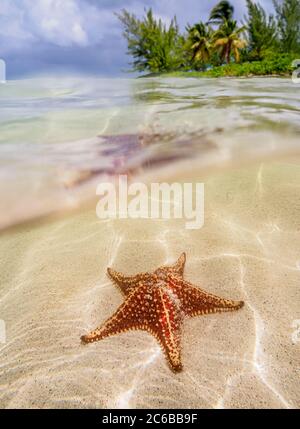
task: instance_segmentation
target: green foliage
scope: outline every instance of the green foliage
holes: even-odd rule
[[[148,71],[153,73],[166,71],[175,70],[181,67],[183,62],[182,57],[183,37],[179,35],[179,30],[175,16],[168,27],[160,20],[154,19],[152,9],[149,9],[142,21],[134,15],[125,10],[117,15],[123,26],[124,30],[123,34],[127,41],[128,45],[128,52],[134,59],[132,64],[135,71]]]
[[[248,48],[248,58],[251,60],[262,60],[272,49],[276,49],[278,43],[277,38],[277,29],[275,20],[272,15],[268,16],[260,4],[256,3],[251,0],[246,0],[248,12],[248,16],[246,19]]]
[[[237,63],[238,61],[239,63],[240,55],[239,51],[246,46],[246,41],[241,38],[242,33],[245,31],[246,27],[238,27],[237,21],[229,19],[225,21],[213,35],[214,47],[220,50],[220,54],[221,60],[225,60],[229,64],[231,60],[231,55],[233,54]]]
[[[245,47],[246,43],[241,37],[242,33],[247,29],[244,27],[239,28],[236,20],[233,19],[234,12],[234,8],[228,0],[221,0],[211,11],[209,19],[209,23],[218,25],[218,27],[212,35],[212,45],[214,49],[210,52],[213,53],[217,50],[219,51],[219,55],[221,62],[225,61],[230,64],[232,55],[238,63],[240,59],[240,50]]]
[[[161,19],[156,19],[153,14],[152,9],[148,9],[142,19],[124,9],[117,15],[123,26],[123,34],[127,42],[129,55],[133,58],[132,66],[134,71],[154,73],[169,73],[177,70],[176,75],[189,75],[218,77],[225,76],[244,76],[255,75],[284,74],[291,72],[291,64],[296,54],[300,52],[300,0],[273,0],[276,13],[276,20],[273,15],[268,15],[259,3],[254,0],[246,0],[248,11],[245,21],[246,25],[240,26],[234,18],[234,8],[228,0],[221,0],[211,11],[208,23],[201,21],[191,26],[187,25],[185,34],[180,34],[178,25],[175,16],[169,25],[164,24]]]
[[[187,53],[187,58],[189,55],[189,62],[191,66],[197,70],[205,69],[205,65],[210,61],[211,53],[212,33],[212,29],[203,22],[199,22],[193,26],[188,25],[186,29],[188,33],[188,35],[185,46],[185,49]]]
[[[286,54],[288,55],[273,55],[263,61],[259,61],[245,62],[241,64],[228,64],[220,67],[216,67],[209,71],[202,73],[202,76],[212,77],[241,76],[250,76],[255,75],[259,76],[270,75],[286,75],[292,73],[292,63],[294,56]]]
[[[224,22],[232,20],[234,12],[234,8],[230,3],[229,1],[225,0],[221,0],[212,10],[210,14],[209,21],[210,23],[217,24],[223,24]]]
[[[279,2],[278,0],[273,0],[273,1],[277,16],[277,22],[280,39],[280,45],[282,52],[289,52],[300,53],[300,0],[283,0]]]
[[[288,55],[275,55],[262,61],[245,62],[241,64],[233,63],[214,68],[210,70],[202,72],[193,71],[188,73],[186,72],[178,72],[168,73],[167,76],[174,77],[209,77],[213,78],[226,77],[240,77],[263,76],[275,75],[284,76],[291,74],[293,70],[292,62],[295,57]]]

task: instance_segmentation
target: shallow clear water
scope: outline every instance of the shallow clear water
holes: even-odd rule
[[[300,226],[299,87],[287,79],[273,78],[208,80],[186,79],[90,80],[44,79],[12,82],[0,87],[0,225],[3,229],[0,240],[0,408],[38,407],[145,408],[300,408],[299,368],[300,322]],[[171,372],[155,339],[145,332],[134,331],[85,346],[80,343],[80,337],[109,318],[122,302],[122,296],[106,275],[107,266],[128,274],[155,270],[158,266],[174,262],[182,252],[188,253],[184,278],[210,292],[226,298],[245,301],[245,307],[236,313],[211,315],[185,320],[182,339],[183,372],[176,375]],[[192,231],[185,229],[183,219],[157,220],[133,219],[98,220],[95,210],[95,186],[101,179],[111,179],[120,172],[157,181],[205,183],[205,220],[203,228]],[[82,209],[66,216],[34,220],[38,216],[75,207]],[[33,220],[11,229],[5,227],[29,219]],[[88,199],[92,205],[83,205]]]
[[[88,187],[89,181],[97,176],[110,175],[117,172],[136,171],[140,166],[147,167],[184,158],[199,158],[202,167],[209,165],[219,165],[227,161],[239,162],[243,160],[299,151],[299,87],[289,79],[273,78],[238,79],[119,79],[69,78],[45,78],[20,81],[12,81],[0,86],[0,213],[0,223],[2,227],[58,209],[78,205],[82,200],[94,195],[95,185],[93,179]],[[76,185],[85,183],[84,193],[77,190]]]

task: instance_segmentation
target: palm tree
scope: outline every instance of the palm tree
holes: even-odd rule
[[[235,58],[236,62],[239,62],[240,56],[239,50],[245,47],[247,44],[246,40],[245,40],[240,37],[242,33],[246,30],[246,26],[244,26],[239,28],[236,20],[229,20],[224,22],[216,32],[215,32],[213,37],[214,41],[214,47],[218,49],[219,48],[221,52],[220,53],[222,60],[226,59],[226,61],[229,65],[231,58],[231,54],[233,54]]]
[[[193,53],[192,61],[200,61],[204,63],[209,61],[210,57],[211,47],[211,40],[212,32],[211,28],[204,23],[200,22],[191,27],[188,25],[187,30],[189,34],[188,38],[189,46]]]
[[[234,8],[229,1],[225,0],[222,0],[213,8],[210,14],[209,21],[209,23],[218,24],[222,24],[232,20],[234,12]]]

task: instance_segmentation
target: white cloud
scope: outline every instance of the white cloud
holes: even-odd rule
[[[10,47],[14,49],[21,48],[35,42],[49,43],[63,47],[78,46],[82,47],[97,44],[107,34],[111,34],[117,26],[117,21],[113,13],[108,10],[102,10],[94,5],[83,0],[1,0],[0,7],[0,32],[2,49]]]
[[[75,44],[75,45],[84,46],[88,44],[88,35],[83,27],[84,17],[81,12],[79,2],[75,0],[34,0],[34,7],[32,7],[33,0],[23,0],[22,2],[28,15],[29,21],[32,25],[32,29],[36,36],[45,41],[53,43],[60,46],[69,46]]]
[[[12,49],[16,49],[23,46],[24,44],[32,42],[34,38],[31,31],[27,30],[24,21],[24,11],[16,6],[13,1],[6,0],[2,0],[0,4],[0,46],[2,52],[8,50]]]

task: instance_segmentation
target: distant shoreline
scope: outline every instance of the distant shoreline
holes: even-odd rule
[[[224,77],[242,77],[246,78],[255,77],[291,77],[295,67],[293,65],[295,59],[295,55],[286,55],[284,56],[276,56],[272,58],[259,61],[235,63],[231,63],[218,66],[211,67],[204,70],[189,70],[185,69],[146,74],[142,77],[152,77],[156,76],[173,77],[215,78]]]
[[[248,78],[290,78],[292,74],[288,73],[276,74],[252,74],[252,73],[245,75],[236,75],[232,74],[232,75],[217,76],[211,75],[206,72],[184,72],[179,71],[175,72],[169,72],[151,73],[137,77],[140,78],[145,78],[164,77],[168,78],[170,77],[179,78],[183,77],[184,78],[210,78],[214,79],[225,78],[239,78],[243,79]]]

